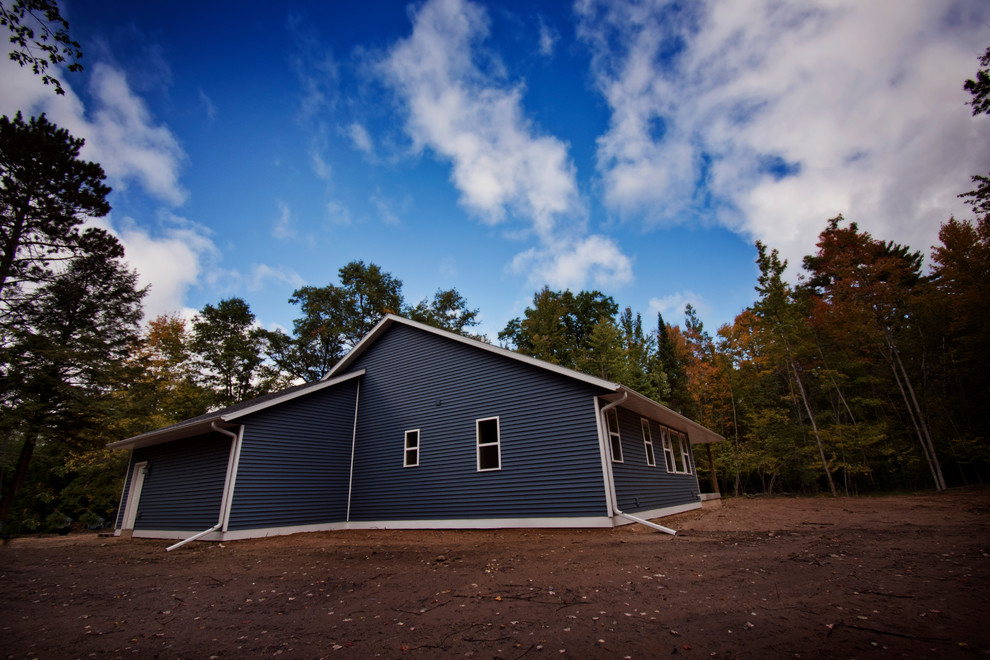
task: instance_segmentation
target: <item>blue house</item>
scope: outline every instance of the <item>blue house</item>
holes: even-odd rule
[[[363,528],[610,527],[700,508],[701,498],[691,446],[723,440],[719,435],[626,387],[389,314],[322,380],[237,405],[109,445],[132,452],[115,528],[137,537],[228,540],[308,531]]]

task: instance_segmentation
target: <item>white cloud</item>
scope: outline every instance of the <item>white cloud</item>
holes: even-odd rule
[[[507,81],[502,63],[483,47],[488,34],[488,17],[481,7],[465,0],[430,0],[413,15],[413,34],[395,44],[377,68],[397,95],[406,114],[405,129],[416,149],[428,149],[452,164],[451,180],[460,194],[460,204],[489,224],[510,223],[515,233],[537,237],[539,246],[517,257],[513,270],[526,269],[529,274],[553,278],[557,281],[628,280],[628,261],[612,241],[599,237],[584,237],[587,212],[578,192],[575,169],[568,152],[568,145],[555,137],[541,132],[525,115],[523,108],[524,86]],[[600,259],[593,258],[583,247],[596,243],[607,246],[612,254]]]
[[[434,0],[423,6],[415,16],[413,34],[395,45],[379,68],[408,110],[406,129],[417,148],[428,148],[452,163],[452,180],[460,192],[462,204],[489,222],[499,223],[509,211],[530,222],[540,236],[552,234],[559,216],[581,214],[574,169],[565,144],[550,135],[540,135],[522,113],[522,89],[483,69],[485,55],[480,46],[488,31],[487,16],[479,6],[459,0]]]
[[[661,313],[665,322],[674,325],[682,324],[686,305],[690,304],[696,311],[699,317],[708,316],[711,312],[711,308],[698,293],[687,291],[681,291],[658,298],[651,298],[648,306],[651,314]]]
[[[290,63],[302,88],[302,93],[299,99],[299,113],[297,120],[302,125],[306,125],[316,116],[334,107],[337,101],[337,86],[339,75],[337,63],[330,49],[326,48],[321,44],[316,30],[299,14],[291,14],[287,22],[287,30],[295,45],[295,49],[289,59]]]
[[[357,122],[353,122],[347,129],[347,133],[356,149],[361,152],[370,157],[374,157],[374,149],[371,137],[363,125]]]
[[[205,275],[204,263],[211,263],[219,259],[219,251],[210,237],[210,230],[203,226],[167,213],[154,231],[138,225],[132,218],[126,217],[117,222],[107,218],[90,221],[90,225],[101,227],[117,237],[125,248],[125,261],[138,272],[138,287],[150,286],[150,290],[144,301],[145,320],[152,319],[162,314],[177,312],[185,314],[184,300],[189,289],[199,283],[201,277]]]
[[[956,194],[969,189],[969,176],[990,170],[986,118],[971,118],[961,86],[976,70],[983,50],[990,6],[971,0],[949,4],[912,0],[861,3],[853,0],[731,2],[724,0],[686,6],[581,0],[578,4],[579,34],[592,52],[595,84],[611,108],[610,126],[598,142],[598,166],[607,206],[619,215],[644,219],[648,224],[714,221],[778,248],[794,265],[811,250],[827,219],[841,213],[878,237],[897,241],[924,251],[936,240],[938,226],[952,214],[967,215]]]
[[[344,203],[337,200],[332,200],[326,203],[327,218],[330,224],[334,225],[347,226],[352,225],[352,216],[349,207]]]
[[[279,240],[286,240],[293,238],[297,235],[289,205],[277,199],[276,204],[279,210],[279,214],[275,221],[272,231],[272,235]]]
[[[242,286],[250,291],[259,291],[267,286],[268,282],[287,285],[293,289],[301,287],[305,282],[301,276],[290,268],[282,267],[272,267],[265,264],[253,264],[249,275],[242,278]],[[235,272],[235,278],[239,274]]]
[[[551,57],[554,52],[556,44],[559,39],[559,33],[552,27],[547,25],[541,17],[539,25],[539,35],[538,50],[541,55],[547,57]]]
[[[511,272],[526,275],[530,286],[538,287],[544,284],[556,289],[581,290],[590,284],[598,288],[609,288],[629,283],[632,279],[632,262],[619,248],[612,239],[599,235],[591,235],[575,241],[549,247],[533,248],[516,256],[511,265]]]
[[[217,113],[217,109],[215,104],[211,98],[201,89],[197,91],[207,117],[211,123],[216,119]]]
[[[123,183],[135,178],[153,196],[175,205],[181,205],[188,195],[179,182],[179,170],[185,155],[171,131],[163,125],[155,125],[144,102],[132,92],[122,71],[98,63],[93,68],[91,79],[91,90],[96,102],[92,117],[92,129],[95,134],[95,159],[103,165],[109,175]]]
[[[124,189],[135,182],[152,196],[171,205],[182,205],[188,193],[178,180],[185,153],[168,127],[156,123],[144,101],[132,91],[123,72],[115,67],[99,62],[91,66],[89,84],[93,105],[87,110],[71,86],[77,79],[62,71],[57,72],[67,93],[58,97],[29,71],[5,60],[0,65],[0,74],[5,82],[0,87],[0,112],[11,116],[20,109],[26,117],[45,112],[50,120],[76,137],[85,139],[81,157],[100,163],[107,175],[110,185],[116,189]]]

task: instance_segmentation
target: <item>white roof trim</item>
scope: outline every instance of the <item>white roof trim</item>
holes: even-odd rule
[[[628,393],[629,397],[620,407],[631,409],[638,412],[651,411],[653,419],[675,429],[687,433],[692,445],[724,441],[723,437],[700,424],[626,386],[621,386],[621,390]],[[610,394],[607,398],[612,398]]]
[[[617,393],[628,392],[636,403],[638,409],[648,408],[654,418],[687,432],[693,444],[724,441],[722,436],[655,401],[625,386],[505,349],[493,345],[392,314],[388,314],[345,355],[328,373],[324,378],[329,379],[333,378],[340,372],[344,371],[392,324],[399,323],[508,358],[515,360]],[[611,398],[610,394],[605,396]]]
[[[318,385],[294,391],[282,396],[272,398],[249,407],[220,416],[221,420],[227,422],[232,421],[299,397],[308,395],[315,392],[365,374],[365,370],[361,369],[334,378],[321,380]]]
[[[215,422],[230,422],[273,406],[332,386],[363,375],[365,370],[361,369],[329,380],[325,380],[280,396],[275,396],[251,406],[224,414],[218,412],[194,423],[174,425],[108,444],[110,449],[136,449],[212,432],[211,425]]]
[[[621,388],[619,384],[589,375],[480,341],[392,314],[388,314],[356,345],[330,371],[324,378],[330,378],[343,371],[381,334],[394,323],[402,324],[505,357],[515,360],[608,390],[617,391]]]

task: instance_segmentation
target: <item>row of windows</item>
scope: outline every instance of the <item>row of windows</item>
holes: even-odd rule
[[[501,466],[500,449],[500,427],[498,416],[476,420],[477,471],[499,470]],[[659,425],[667,472],[689,474],[691,470],[690,445],[687,437],[681,432]],[[606,414],[612,461],[623,463],[622,448],[617,411],[611,408]],[[419,465],[420,429],[414,429],[405,431],[404,454],[404,467],[415,467]],[[649,466],[656,466],[656,457],[652,437],[650,421],[645,418],[641,418],[646,461]]]
[[[498,416],[476,420],[477,471],[500,470],[500,429]],[[419,466],[420,429],[405,431],[404,456],[404,467],[414,467]]]
[[[689,474],[691,471],[690,444],[686,435],[678,431],[660,425],[659,427],[666,466],[668,472]],[[612,460],[619,463],[623,462],[622,448],[617,411],[611,408],[606,414],[607,424]],[[641,422],[646,460],[648,466],[656,466],[656,458],[650,420],[641,417]]]

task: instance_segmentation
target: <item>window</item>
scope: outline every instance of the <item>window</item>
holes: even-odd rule
[[[674,453],[671,438],[671,433],[668,429],[661,427],[661,434],[667,471],[671,473],[675,472]]]
[[[500,438],[499,417],[476,420],[477,450],[477,471],[500,470]]]
[[[641,422],[647,463],[650,466],[655,466],[656,463],[649,422],[646,418],[641,418]]]
[[[686,435],[674,430],[661,427],[664,449],[665,459],[668,472],[691,474],[691,468],[690,444]]]
[[[419,465],[419,446],[420,432],[417,428],[416,430],[410,430],[405,432],[404,456],[404,467],[414,467]]]
[[[606,416],[611,450],[612,460],[619,463],[623,462],[621,440],[619,429],[617,410],[613,408],[607,411]]]
[[[681,435],[681,447],[684,471],[686,473],[691,473],[692,469],[691,454],[690,443],[686,435]]]

